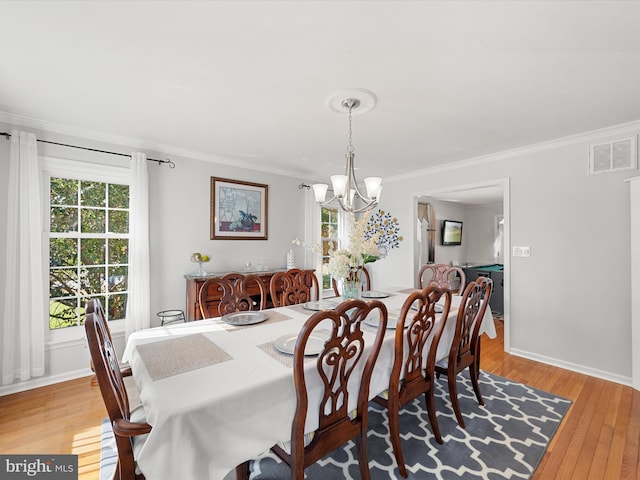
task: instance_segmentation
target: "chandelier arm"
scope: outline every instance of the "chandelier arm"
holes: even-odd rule
[[[378,205],[378,201],[377,200],[373,200],[370,202],[358,209],[353,211],[352,213],[361,213],[370,210]]]
[[[350,194],[350,190],[353,189],[355,192],[355,196],[359,197],[363,202],[367,203],[373,201],[373,199],[365,196],[360,190],[355,177],[354,162],[355,153],[351,152],[346,155],[347,157],[347,164],[345,174],[347,177],[347,189],[349,192],[345,191],[345,195]]]

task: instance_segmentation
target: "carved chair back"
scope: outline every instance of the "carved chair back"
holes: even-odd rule
[[[466,285],[466,276],[463,270],[459,267],[455,267],[444,264],[425,264],[420,269],[418,275],[418,287],[422,289],[426,286],[432,284],[452,289],[452,281],[456,274],[460,277],[460,284],[458,288],[458,292],[463,292]]]
[[[94,311],[87,314],[85,320],[85,329],[90,353],[99,386],[112,426],[118,452],[117,478],[124,480],[139,478],[145,478],[140,475],[136,475],[132,441],[133,436],[146,434],[151,430],[151,426],[146,423],[132,422],[128,396],[118,361],[117,355],[113,346],[108,328],[97,313]]]
[[[318,280],[313,270],[290,269],[285,272],[278,272],[273,275],[270,284],[270,292],[272,301],[275,307],[300,304],[319,299],[319,285]]]
[[[287,462],[292,470],[292,478],[303,478],[305,468],[355,437],[357,442],[361,477],[366,480],[370,478],[366,445],[369,389],[372,372],[383,341],[387,322],[387,310],[384,304],[378,301],[365,302],[354,299],[343,302],[333,310],[318,311],[308,319],[299,333],[294,352],[294,380],[297,399],[297,405],[291,432],[291,448],[289,453],[278,447],[273,450]],[[327,338],[325,345],[315,361],[314,369],[309,369],[305,352],[311,334],[315,332]],[[318,409],[308,413],[309,405],[307,381],[310,374],[322,383],[322,395]],[[375,339],[367,345],[361,323],[371,314],[379,316],[379,323]],[[305,427],[307,415],[318,415],[318,427],[311,442],[305,446]]]
[[[468,367],[470,379],[479,404],[484,405],[479,386],[480,356],[480,327],[491,296],[492,280],[486,277],[478,277],[475,281],[469,284],[464,291],[458,311],[455,328],[454,338],[446,362],[436,365],[436,375],[443,374],[447,376],[450,400],[457,419],[460,426],[465,427],[458,400],[456,379],[456,375]]]
[[[204,282],[200,289],[198,302],[201,310],[202,318],[220,317],[227,314],[241,311],[262,310],[266,307],[266,289],[264,284],[260,278],[254,275],[245,275],[238,273],[231,273],[221,277],[217,277],[211,278]],[[256,301],[247,291],[248,286],[253,284],[257,285],[260,299]]]
[[[425,395],[428,416],[436,442],[443,443],[436,416],[433,384],[436,359],[436,351],[449,314],[452,296],[449,288],[429,285],[424,290],[411,293],[402,305],[395,332],[394,361],[390,377],[389,388],[385,396],[376,397],[375,401],[388,408],[391,442],[400,473],[403,477],[407,476],[401,445],[399,427],[399,411],[401,407],[420,395]],[[439,300],[441,309],[435,307]]]

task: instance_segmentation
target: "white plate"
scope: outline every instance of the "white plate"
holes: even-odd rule
[[[376,299],[385,298],[389,297],[389,294],[384,292],[374,291],[365,291],[361,292],[361,298],[367,298]]]
[[[304,309],[311,310],[315,311],[328,310],[334,309],[337,305],[337,303],[332,301],[313,301],[311,302],[307,302],[302,305]]]
[[[438,304],[436,304],[434,308],[436,314],[437,313],[442,313],[443,311],[443,306]],[[417,304],[415,304],[411,306],[411,310],[413,310],[417,311],[418,309]]]
[[[225,322],[231,325],[238,326],[251,325],[263,322],[268,319],[268,313],[261,311],[254,312],[250,311],[248,312],[237,312],[225,315],[221,319]]]
[[[368,325],[373,327],[378,328],[379,322],[379,315],[375,314],[370,314],[363,322]],[[388,315],[387,324],[387,329],[396,329],[397,325],[398,317],[394,315]],[[408,326],[405,322],[405,328]]]
[[[319,334],[313,333],[308,338],[305,350],[305,356],[316,356],[323,351],[326,340],[327,339]],[[275,340],[274,344],[274,348],[282,353],[290,355],[294,354],[295,347],[298,336],[297,334],[291,334],[289,335],[285,335]]]

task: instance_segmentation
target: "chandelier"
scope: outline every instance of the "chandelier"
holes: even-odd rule
[[[346,155],[345,175],[331,175],[333,195],[330,199],[326,201],[326,195],[328,188],[328,184],[312,184],[316,202],[322,206],[328,206],[337,200],[339,206],[344,212],[357,213],[368,211],[378,205],[382,187],[382,177],[368,177],[364,179],[367,195],[363,195],[358,186],[354,169],[354,148],[352,142],[352,111],[360,106],[361,101],[356,98],[347,98],[340,103],[344,109],[348,111],[348,145]]]

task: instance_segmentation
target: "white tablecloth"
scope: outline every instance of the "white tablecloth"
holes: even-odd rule
[[[139,331],[129,337],[123,358],[130,363],[148,421],[153,427],[143,447],[138,453],[138,464],[148,480],[188,480],[221,479],[237,465],[264,452],[279,441],[288,441],[296,404],[292,368],[259,347],[284,335],[297,333],[309,314],[298,306],[278,308],[272,311],[292,318],[235,329],[215,318]],[[209,363],[192,370],[169,369],[165,377],[153,380],[145,361],[149,362],[149,346],[142,345],[200,334],[215,344],[216,351],[211,353]],[[385,338],[371,383],[371,398],[386,389],[393,360],[394,336],[391,329]],[[450,315],[438,349],[438,358],[446,357],[453,337],[453,330],[459,297],[454,296]],[[384,300],[391,315],[398,312],[407,294],[396,292]],[[480,330],[493,339],[496,335],[495,326],[488,307]],[[309,415],[307,423],[308,430],[317,428],[317,416]],[[365,332],[365,340],[373,340],[374,334]],[[159,351],[172,344],[164,344]]]

